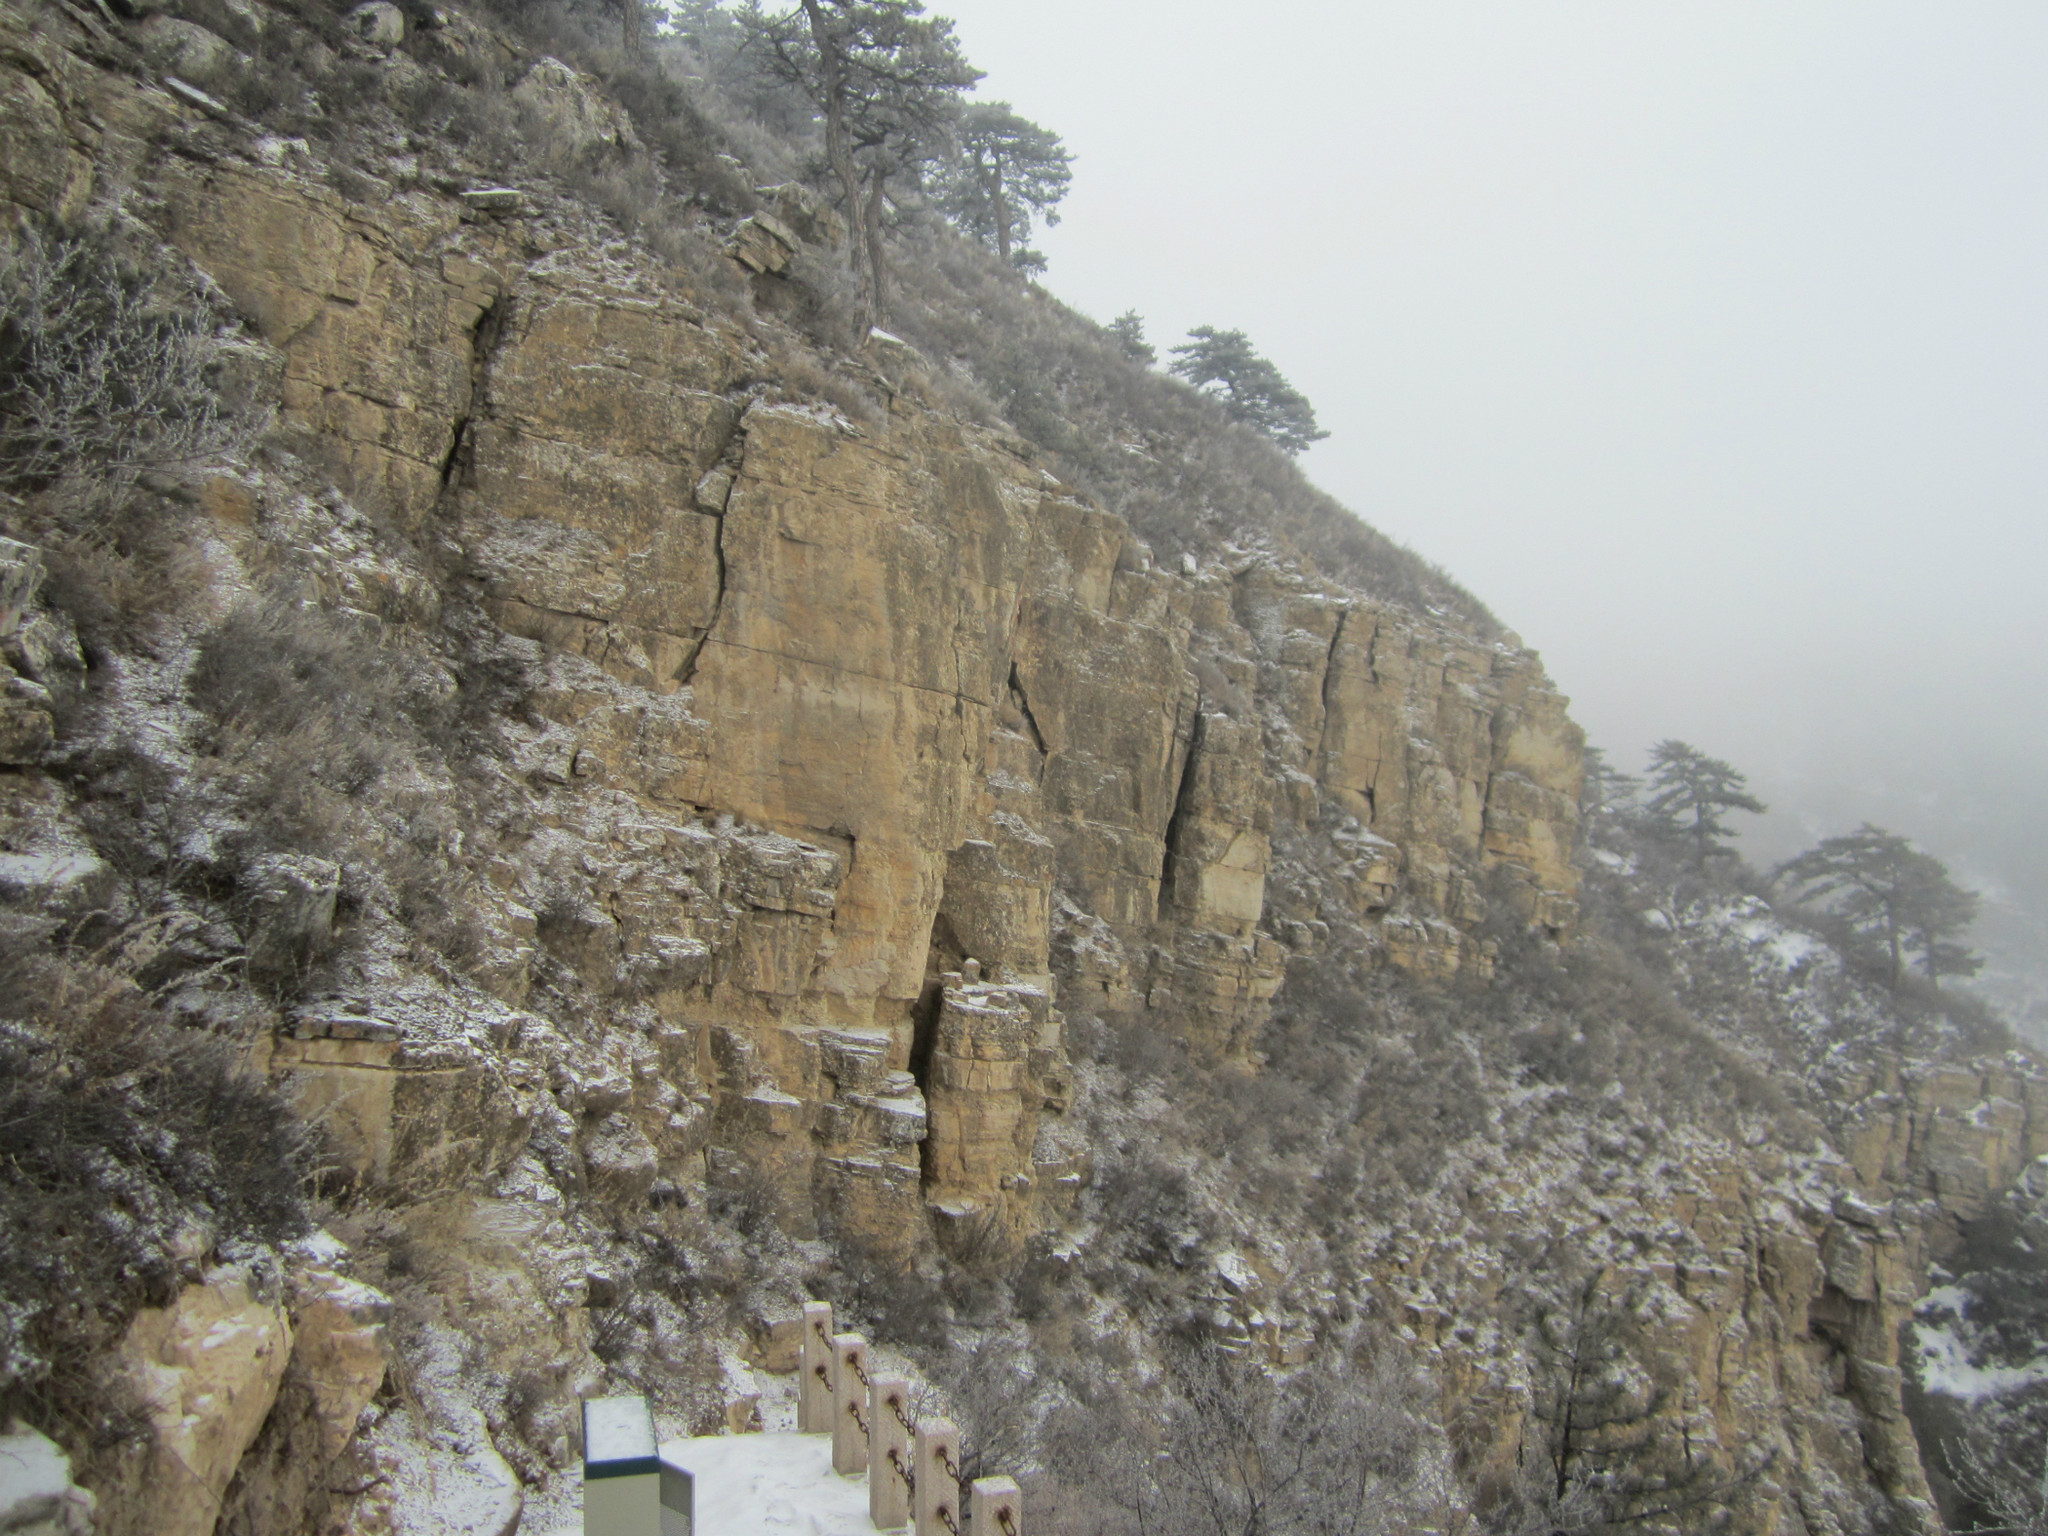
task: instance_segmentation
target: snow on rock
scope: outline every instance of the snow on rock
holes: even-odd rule
[[[1914,1324],[1915,1348],[1923,1390],[1976,1404],[2048,1379],[2048,1357],[2039,1357],[2021,1366],[1995,1366],[1974,1364],[1969,1346],[1953,1324],[1921,1321]]]
[[[22,1532],[26,1536],[85,1536],[93,1529],[95,1501],[93,1494],[72,1484],[69,1460],[50,1439],[32,1430],[23,1429],[0,1437],[0,1532]]]

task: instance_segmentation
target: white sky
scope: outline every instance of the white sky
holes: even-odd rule
[[[2048,4],[1591,0],[1267,0],[930,0],[989,78],[981,90],[1061,133],[1079,160],[1063,223],[1042,236],[1053,291],[1099,320],[1136,307],[1161,351],[1197,323],[1240,328],[1310,397],[1331,437],[1302,460],[1320,485],[1448,570],[1539,649],[1595,740],[1632,768],[1650,741],[1674,734],[1735,762],[1788,816],[1763,831],[1764,854],[1871,817],[1919,839],[1979,880],[2028,889],[2048,908],[2048,607]]]

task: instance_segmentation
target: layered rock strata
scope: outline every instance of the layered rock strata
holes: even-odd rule
[[[1392,962],[1439,978],[1487,961],[1472,937],[1487,871],[1501,870],[1526,912],[1562,932],[1571,926],[1579,736],[1532,654],[1313,580],[1254,552],[1184,573],[1159,570],[1119,518],[1087,504],[1033,464],[1025,445],[928,408],[908,349],[880,342],[863,375],[888,406],[872,423],[773,398],[752,341],[673,285],[573,238],[556,215],[480,216],[455,197],[411,193],[365,209],[299,177],[167,93],[108,87],[44,41],[24,40],[5,88],[53,144],[115,134],[172,220],[168,231],[273,347],[283,425],[431,555],[438,573],[338,571],[334,581],[389,625],[426,625],[458,597],[539,650],[538,731],[522,745],[532,810],[466,852],[488,870],[478,897],[500,942],[487,983],[504,1006],[523,1007],[537,955],[559,958],[614,1007],[647,1008],[667,1094],[629,1096],[621,1126],[578,1107],[628,1188],[711,1162],[772,1170],[793,1220],[846,1222],[890,1242],[919,1227],[922,1206],[999,1208],[1028,1223],[1044,1166],[1058,1166],[1062,1008],[1151,1017],[1208,1058],[1243,1058],[1290,954],[1334,919],[1366,923]],[[522,1138],[528,1111],[463,1044],[296,1021],[269,1058],[341,1126],[359,1177],[419,1192],[460,1185]],[[1267,893],[1276,826],[1323,827],[1361,850],[1347,911],[1280,910]],[[42,211],[79,194],[48,158],[9,154],[0,193]],[[986,970],[983,990],[946,980],[972,958]],[[225,491],[216,500],[259,523],[269,512]],[[598,868],[577,851],[599,843],[621,851]]]

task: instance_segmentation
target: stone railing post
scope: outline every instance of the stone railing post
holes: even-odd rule
[[[914,1519],[915,1536],[961,1536],[961,1515],[959,1499],[960,1437],[957,1427],[947,1419],[935,1418],[920,1422],[915,1433],[915,1470]]]
[[[868,1471],[868,1420],[867,1341],[859,1334],[834,1335],[832,1458],[834,1471],[844,1475],[858,1475]]]
[[[1014,1479],[1007,1477],[977,1478],[971,1486],[970,1511],[974,1536],[1022,1536],[1022,1494]]]
[[[798,1430],[805,1433],[830,1433],[833,1426],[833,1309],[828,1302],[806,1302],[803,1307],[798,1410]]]
[[[871,1522],[880,1530],[897,1530],[910,1524],[915,1477],[912,1460],[909,1384],[902,1378],[877,1376],[872,1379],[868,1409],[869,1433],[869,1501]]]

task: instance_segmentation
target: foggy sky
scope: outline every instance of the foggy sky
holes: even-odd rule
[[[1162,351],[1198,323],[1240,328],[1311,398],[1331,436],[1302,459],[1319,485],[1462,580],[1542,654],[1594,741],[1632,768],[1652,740],[1675,735],[1738,764],[1775,808],[1752,847],[1769,858],[1870,817],[1919,840],[1975,881],[2031,910],[2048,949],[2048,616],[2048,6],[2032,3],[1467,3],[1288,0],[932,0],[989,78],[980,91],[1059,131],[1079,158],[1062,225],[1041,236],[1052,291],[1100,320],[1135,307]]]

